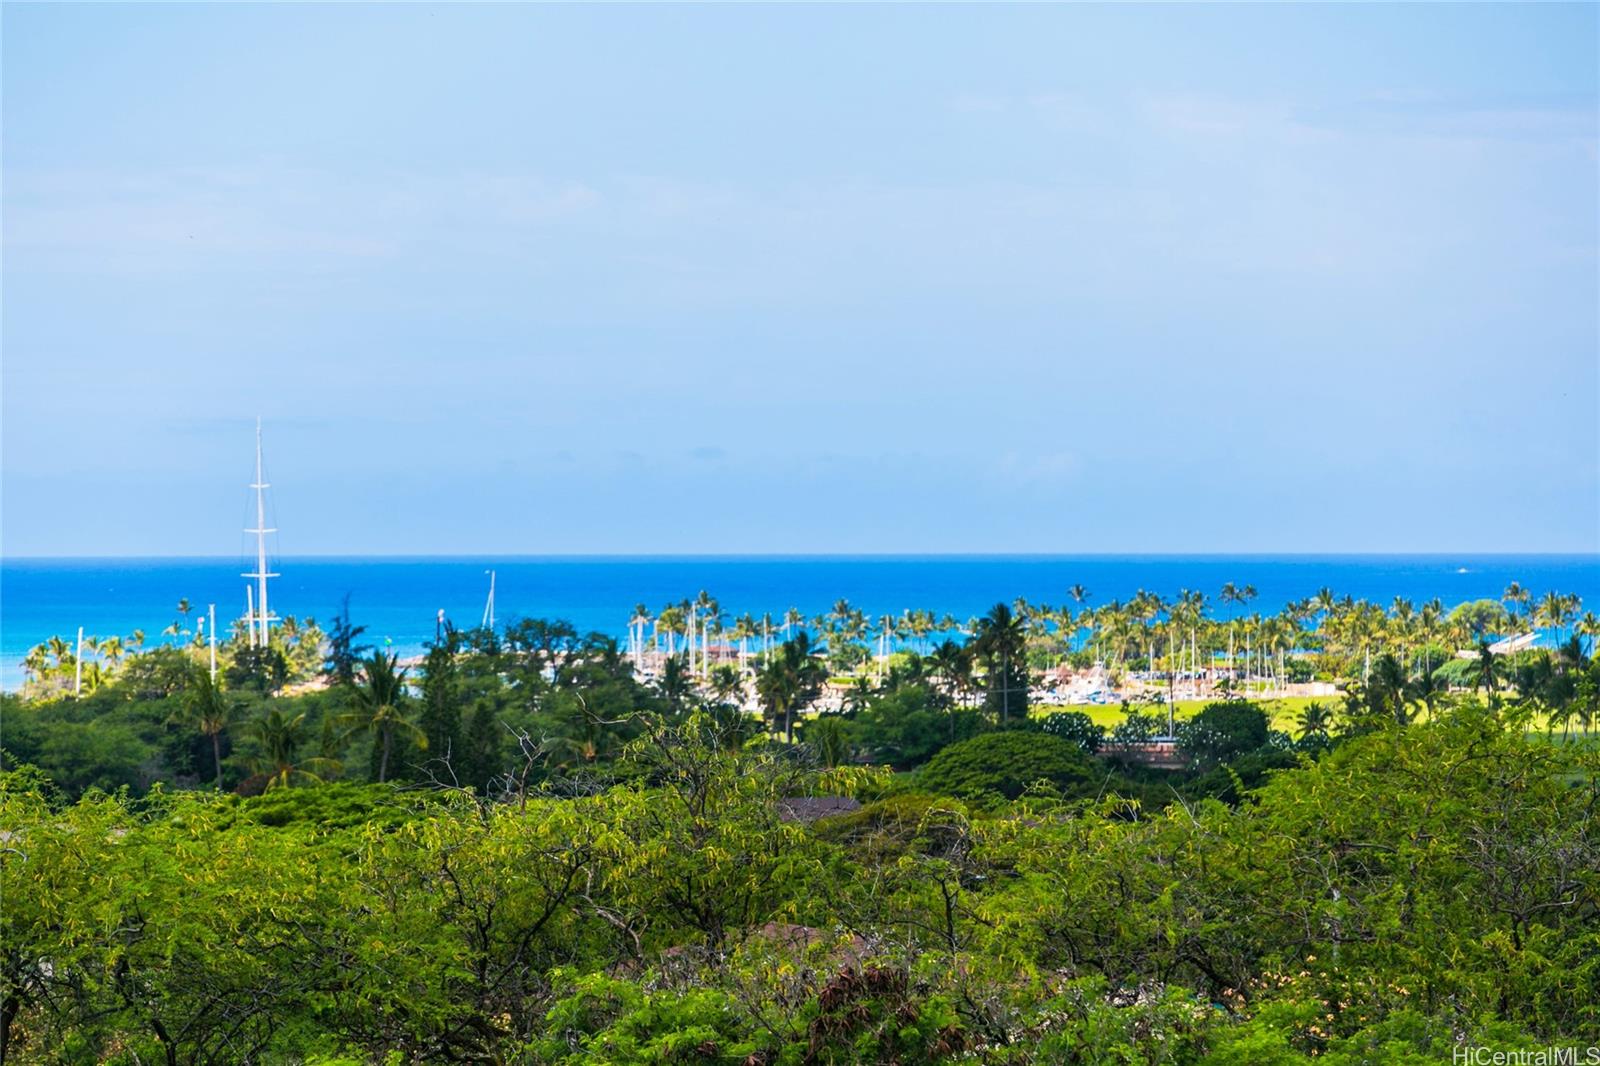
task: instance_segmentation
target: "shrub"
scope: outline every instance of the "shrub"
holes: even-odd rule
[[[1042,782],[1068,796],[1085,794],[1097,780],[1090,762],[1075,742],[1046,734],[1006,731],[983,735],[951,745],[938,753],[918,774],[918,783],[928,791],[975,799],[997,795],[1014,800],[1034,785]]]
[[[936,693],[925,685],[913,684],[904,686],[871,702],[855,719],[855,739],[869,751],[874,758],[902,769],[922,764],[947,745],[976,736],[983,726],[977,711],[940,708]]]
[[[1178,725],[1176,729],[1179,748],[1201,765],[1211,765],[1228,761],[1242,754],[1254,751],[1266,745],[1269,738],[1269,721],[1265,712],[1255,705],[1236,702],[1216,702],[1208,705],[1192,718]]]
[[[1094,723],[1090,716],[1082,712],[1057,712],[1045,716],[1039,720],[1039,731],[1073,742],[1083,751],[1091,754],[1098,751],[1105,738],[1105,728]]]

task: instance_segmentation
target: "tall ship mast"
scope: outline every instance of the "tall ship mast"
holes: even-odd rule
[[[270,613],[268,598],[268,579],[280,576],[267,570],[266,535],[278,531],[265,526],[265,491],[269,486],[263,475],[261,420],[258,416],[256,426],[255,477],[249,487],[255,491],[256,515],[255,527],[243,530],[256,536],[257,554],[255,571],[240,575],[256,581],[254,600],[251,604],[251,589],[247,584],[247,623],[252,647],[267,647],[269,642],[269,629],[271,622],[277,619]]]

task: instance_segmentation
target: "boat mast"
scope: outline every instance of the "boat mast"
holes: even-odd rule
[[[493,631],[495,624],[495,617],[494,613],[495,603],[495,570],[487,570],[490,577],[489,591],[480,627]]]
[[[261,422],[258,416],[256,428],[255,474],[254,482],[250,486],[256,493],[256,527],[244,531],[257,537],[257,559],[255,572],[241,575],[257,581],[256,608],[254,613],[259,622],[259,637],[257,637],[255,626],[251,626],[252,644],[264,648],[268,647],[271,616],[268,606],[268,578],[280,576],[267,570],[266,535],[278,530],[265,527],[264,490],[269,487],[263,476]]]

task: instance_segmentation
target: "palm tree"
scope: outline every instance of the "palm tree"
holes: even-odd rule
[[[690,664],[692,669],[695,665],[695,647],[699,646],[701,655],[698,672],[702,677],[706,674],[709,663],[709,642],[708,633],[710,620],[713,616],[720,617],[721,611],[720,606],[707,590],[701,589],[689,607],[690,627]]]
[[[1023,716],[1027,714],[1028,680],[1026,657],[1026,633],[1023,622],[1005,603],[996,603],[977,624],[973,645],[975,653],[984,661],[987,684],[985,706],[1003,725],[1008,722],[1010,710],[1015,709]]]
[[[54,661],[56,670],[63,673],[71,669],[76,664],[76,657],[70,644],[58,635],[51,635],[46,643],[49,654]]]
[[[887,668],[889,657],[893,650],[893,643],[896,620],[894,616],[885,613],[878,619],[879,631],[878,671],[881,676]]]
[[[1555,631],[1556,644],[1561,644],[1565,628],[1570,621],[1574,607],[1567,596],[1551,591],[1539,602],[1535,617],[1536,621]]]
[[[854,717],[870,705],[876,692],[871,679],[865,676],[857,677],[842,699],[841,713],[847,717]]]
[[[173,715],[173,722],[190,726],[210,740],[213,755],[215,782],[219,792],[222,788],[222,771],[220,763],[220,734],[228,728],[234,705],[206,670],[197,670],[179,711]]]
[[[676,639],[679,634],[685,632],[686,616],[684,609],[676,605],[667,605],[657,614],[656,625],[657,631],[666,637],[665,653],[669,659],[677,654]]]
[[[263,750],[263,758],[258,764],[260,771],[269,774],[267,788],[290,787],[297,782],[320,783],[323,779],[320,772],[339,769],[334,759],[314,758],[299,762],[296,757],[298,750],[307,738],[304,712],[290,719],[278,708],[274,708],[253,724],[251,731]]]
[[[1487,690],[1490,707],[1497,703],[1497,692],[1500,681],[1500,671],[1489,641],[1485,636],[1479,639],[1478,655],[1474,677],[1474,689]]]
[[[114,669],[124,654],[124,649],[122,639],[116,636],[111,636],[101,641],[99,645],[99,652],[110,668]]]
[[[701,671],[702,680],[708,677],[711,666],[712,639],[721,639],[725,631],[724,622],[725,614],[718,601],[713,598],[707,604],[701,622],[701,632],[703,648]]]
[[[1575,626],[1576,633],[1581,637],[1587,638],[1585,654],[1593,654],[1596,647],[1597,638],[1600,638],[1600,618],[1591,611],[1584,614],[1577,622]]]
[[[849,728],[838,715],[825,714],[819,716],[808,725],[804,735],[806,742],[812,749],[821,765],[830,769],[835,768],[850,755]]]
[[[932,673],[943,680],[952,708],[962,703],[962,696],[971,684],[972,657],[969,649],[953,640],[947,639],[936,646],[929,655]]]
[[[1387,710],[1401,727],[1409,723],[1408,707],[1410,694],[1408,680],[1402,663],[1392,654],[1385,652],[1374,662],[1368,685],[1368,694],[1373,706]]]
[[[816,701],[821,692],[827,674],[824,665],[815,658],[813,646],[808,635],[803,631],[795,637],[782,643],[776,653],[762,668],[757,677],[757,693],[773,724],[781,721],[786,743],[793,744],[794,716]]]
[[[1313,701],[1306,704],[1299,714],[1297,724],[1299,735],[1302,740],[1312,736],[1327,736],[1332,723],[1333,716],[1330,710],[1320,702]]]
[[[667,702],[668,706],[674,715],[681,715],[687,706],[693,694],[693,687],[689,672],[686,653],[674,653],[668,655],[664,661],[661,672],[656,679],[654,687],[659,696]]]
[[[651,617],[647,607],[642,601],[635,605],[629,621],[630,650],[634,653],[636,663],[644,645],[644,628],[651,623]]]
[[[43,680],[49,670],[50,654],[46,644],[39,644],[30,649],[23,661],[24,671],[30,680]]]
[[[731,638],[738,642],[739,669],[742,673],[747,669],[748,661],[748,642],[759,632],[757,620],[748,612],[737,617],[731,632]]]
[[[381,745],[377,782],[386,783],[388,765],[396,732],[400,731],[411,735],[421,747],[426,747],[426,737],[423,731],[405,717],[405,669],[396,670],[398,656],[378,652],[363,664],[362,682],[352,694],[354,709],[340,717],[348,735],[363,731],[372,733]]]
[[[712,669],[710,684],[713,699],[718,702],[737,705],[742,700],[743,688],[743,677],[739,669],[727,664],[720,664]]]
[[[1222,586],[1219,596],[1220,601],[1227,607],[1232,607],[1240,603],[1240,588],[1232,582],[1227,582]],[[1229,633],[1228,666],[1230,678],[1234,675],[1235,621],[1231,609],[1228,613]]]
[[[1515,623],[1521,613],[1531,601],[1531,593],[1513,580],[1502,595],[1501,600],[1505,606],[1507,615]]]

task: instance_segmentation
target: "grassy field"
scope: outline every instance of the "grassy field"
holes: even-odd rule
[[[1338,697],[1286,697],[1280,699],[1251,701],[1267,710],[1274,728],[1291,732],[1301,711],[1308,703],[1319,702],[1334,711],[1341,705]],[[1037,716],[1066,711],[1087,713],[1095,723],[1110,729],[1125,720],[1121,705],[1067,705],[1037,704],[1030,711]],[[1214,700],[1179,700],[1176,704],[1176,717],[1180,719],[1189,717]],[[1145,705],[1144,712],[1165,715],[1165,704]]]

